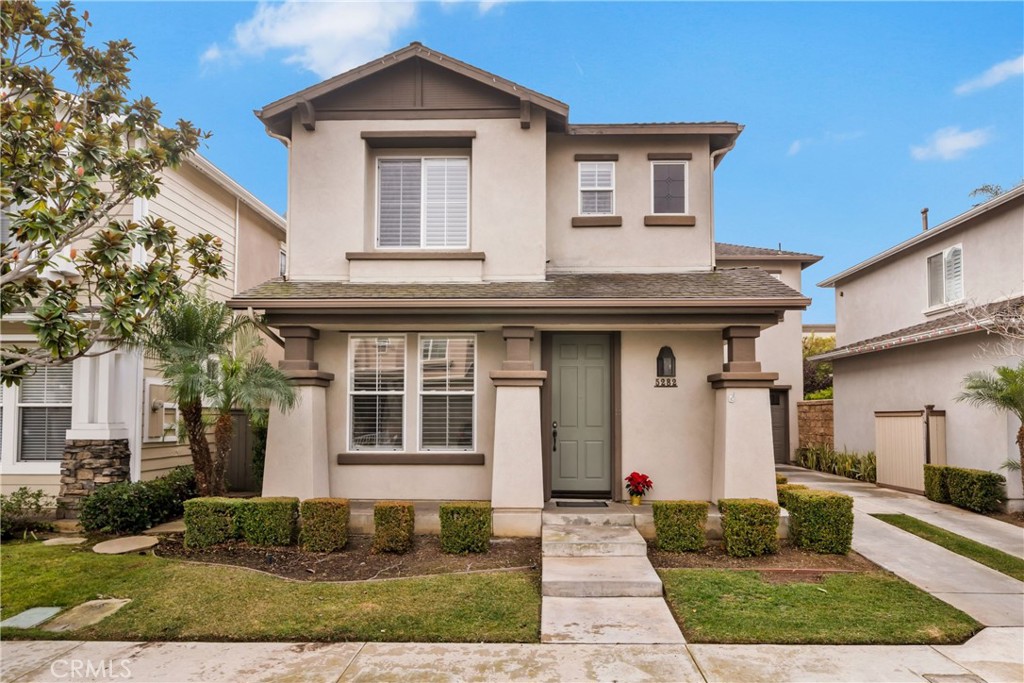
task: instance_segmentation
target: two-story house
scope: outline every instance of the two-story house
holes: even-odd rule
[[[1009,355],[997,336],[987,332],[986,319],[999,309],[1020,308],[1024,294],[1024,184],[909,239],[818,284],[836,289],[836,350],[816,358],[832,361],[834,372],[834,422],[836,447],[864,452],[876,449],[876,416],[914,412],[922,421],[933,411],[945,411],[945,433],[930,436],[945,453],[946,464],[995,471],[1009,458],[1017,459],[1016,435],[1020,425],[1013,416],[955,401],[966,374],[1003,365],[1017,366],[1019,357]],[[923,487],[921,468],[926,450],[917,448],[918,458],[902,487],[920,491]],[[1009,507],[1018,508],[1023,505],[1020,477],[1008,476]],[[891,465],[882,459],[904,453],[901,449],[879,453],[879,482],[884,484]]]
[[[712,175],[743,130],[735,123],[571,124],[566,104],[413,42],[407,47],[268,105],[256,113],[269,132],[289,147],[288,275],[234,296],[232,306],[261,310],[286,341],[283,367],[293,375],[301,400],[292,412],[271,414],[263,494],[411,500],[481,499],[492,502],[496,535],[539,535],[542,507],[553,497],[621,499],[624,476],[636,469],[653,477],[655,498],[775,497],[769,392],[779,375],[761,368],[754,345],[761,331],[810,302],[797,291],[761,268],[716,268]]]

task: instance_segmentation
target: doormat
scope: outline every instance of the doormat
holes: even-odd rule
[[[598,501],[556,501],[556,507],[583,508],[607,508],[608,506],[606,502]]]

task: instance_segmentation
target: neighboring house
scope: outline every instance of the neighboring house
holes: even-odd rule
[[[713,172],[743,130],[736,123],[572,124],[563,103],[416,43],[269,105],[257,113],[271,134],[289,146],[288,275],[234,296],[232,306],[262,310],[286,342],[283,367],[293,375],[301,398],[296,410],[271,413],[263,494],[421,500],[478,499],[492,502],[496,535],[539,535],[542,506],[552,497],[622,498],[624,476],[635,469],[653,477],[652,498],[714,499],[737,496],[775,497],[769,393],[779,375],[761,370],[754,340],[788,311],[802,310],[810,302],[795,289],[758,268],[716,268],[713,216]]]
[[[98,467],[93,471],[63,472],[64,484],[87,494],[89,486],[83,482],[104,483],[125,479],[150,479],[191,461],[187,445],[178,440],[176,410],[152,361],[144,360],[141,353],[121,350],[95,358],[79,359],[68,365],[41,368],[18,387],[3,387],[0,441],[0,485],[5,493],[24,485],[57,496],[62,484],[62,460],[81,452],[80,461],[90,454]],[[229,270],[227,278],[208,283],[208,294],[221,300],[283,272],[282,259],[286,237],[284,219],[200,155],[193,155],[177,169],[166,169],[161,176],[161,193],[151,200],[137,199],[124,207],[122,218],[161,217],[177,227],[181,238],[205,232],[221,238],[223,256]],[[29,342],[34,339],[16,314],[4,318],[2,340]],[[280,348],[270,344],[265,352],[275,361],[282,356]]]
[[[1009,415],[955,401],[966,373],[991,370],[996,365],[1017,365],[1019,357],[1011,356],[977,323],[994,307],[1019,306],[1024,292],[1024,186],[1019,186],[819,283],[836,289],[837,349],[817,357],[834,362],[835,447],[865,452],[882,442],[888,453],[879,453],[879,482],[921,491],[920,460],[924,452],[920,449],[905,478],[889,471],[889,449],[889,425],[876,435],[876,420],[892,420],[909,411],[918,411],[923,422],[927,404],[945,413],[945,433],[929,435],[937,459],[941,459],[943,440],[946,464],[995,471],[1009,458],[1018,458],[1015,438],[1019,423]],[[1008,476],[1008,494],[1014,507],[1021,507],[1020,477]]]
[[[830,338],[835,338],[836,334],[836,324],[804,324],[802,327],[802,336],[805,338],[809,337]]]
[[[799,309],[785,312],[782,322],[763,331],[758,341],[758,353],[764,369],[779,373],[779,381],[770,391],[774,456],[776,463],[790,463],[799,442],[799,427],[797,417],[797,402],[803,400],[803,364],[801,338],[802,332],[802,313]],[[737,267],[757,267],[767,272],[795,290],[801,291],[802,271],[821,260],[822,256],[774,249],[736,245],[719,242],[716,246],[716,260],[720,268]]]

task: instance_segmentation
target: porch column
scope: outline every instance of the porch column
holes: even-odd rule
[[[297,405],[288,413],[275,407],[271,408],[269,419],[262,496],[295,496],[301,499],[330,496],[327,433],[326,389],[334,378],[334,374],[320,371],[314,356],[315,341],[319,338],[319,329],[303,327],[282,327],[279,334],[285,341],[285,359],[279,362],[280,369],[289,376],[296,390]]]
[[[540,536],[541,517],[544,500],[540,405],[540,389],[548,373],[535,369],[531,355],[531,343],[536,334],[533,327],[504,327],[503,334],[506,344],[506,355],[501,370],[491,372],[490,376],[496,389],[491,501],[493,509],[493,528],[495,536]]]
[[[723,338],[727,344],[727,360],[723,366],[723,372],[709,375],[708,379],[715,391],[716,410],[713,454],[712,501],[716,502],[722,498],[759,498],[777,501],[776,491],[769,391],[779,374],[762,372],[755,351],[755,341],[761,331],[755,326],[734,326],[723,329]]]

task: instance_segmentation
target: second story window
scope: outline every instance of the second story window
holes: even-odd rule
[[[654,214],[686,214],[686,183],[687,163],[679,161],[657,161],[652,163],[652,209]]]
[[[957,245],[931,256],[927,260],[928,300],[929,307],[938,306],[957,302],[964,298],[962,247]]]
[[[607,161],[599,162],[579,162],[580,215],[614,215],[615,162]]]
[[[464,157],[424,157],[420,158],[391,158],[378,160],[378,203],[377,248],[427,249],[467,248],[469,244],[469,159]]]

